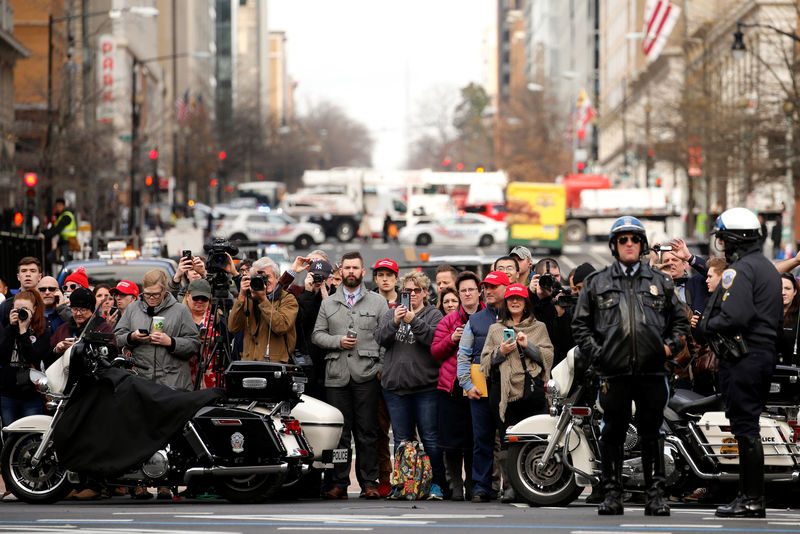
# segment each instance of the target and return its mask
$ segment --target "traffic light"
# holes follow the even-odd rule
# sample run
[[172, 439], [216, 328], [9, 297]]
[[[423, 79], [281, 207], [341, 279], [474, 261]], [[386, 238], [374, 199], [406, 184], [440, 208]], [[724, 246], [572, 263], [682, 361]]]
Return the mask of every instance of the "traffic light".
[[220, 151], [218, 155], [218, 157], [220, 161], [224, 161], [226, 159], [227, 155], [225, 151]]
[[442, 162], [442, 166], [446, 168], [450, 166], [452, 161], [451, 162], [451, 158], [446, 156], [446, 157], [443, 158]]
[[456, 168], [458, 171], [462, 171], [464, 167], [464, 164], [462, 162], [458, 162], [460, 163], [457, 163]]
[[216, 178], [212, 178], [210, 181], [210, 187], [214, 188], [217, 187], [218, 183], [218, 181]]
[[581, 173], [580, 174], [584, 173], [585, 169], [585, 162], [581, 161], [577, 161], [579, 162], [576, 162], [576, 167], [577, 173]]
[[480, 166], [478, 166], [475, 170], [475, 172], [480, 173], [486, 172], [485, 171], [484, 167]]
[[152, 149], [149, 153], [149, 157], [152, 163], [152, 175], [150, 175], [145, 178], [145, 183], [148, 189], [152, 187], [152, 200], [157, 203], [159, 200], [160, 185], [158, 175], [158, 161], [159, 153], [157, 149]]
[[37, 174], [32, 172], [24, 173], [24, 182], [27, 187], [31, 188], [35, 187], [38, 182], [38, 178]]
[[151, 175], [147, 175], [145, 178], [145, 184], [148, 188], [152, 186], [153, 184], [153, 178]]
[[20, 227], [23, 225], [24, 221], [24, 217], [22, 212], [15, 212], [13, 216], [13, 222], [15, 226]]
[[153, 149], [149, 152], [149, 156], [151, 160], [157, 160], [159, 155], [159, 154], [157, 149]]

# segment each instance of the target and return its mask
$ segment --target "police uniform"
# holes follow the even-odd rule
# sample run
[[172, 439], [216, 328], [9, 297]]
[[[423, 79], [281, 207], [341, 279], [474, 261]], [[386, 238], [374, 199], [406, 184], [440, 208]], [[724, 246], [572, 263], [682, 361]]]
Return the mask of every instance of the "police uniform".
[[[760, 225], [755, 215], [743, 208], [734, 208], [723, 213], [715, 226], [717, 237], [724, 240], [726, 257], [732, 262], [723, 272], [720, 283], [710, 298], [700, 322], [700, 331], [718, 355], [720, 387], [733, 433], [738, 443], [740, 467], [740, 494], [734, 502], [717, 510], [717, 515], [725, 517], [763, 517], [763, 447], [760, 440], [759, 417], [765, 405], [776, 360], [776, 344], [783, 313], [780, 275], [770, 261], [763, 255], [757, 238]], [[729, 212], [744, 218], [744, 223], [733, 224], [734, 219]], [[736, 231], [746, 237], [737, 237]]]
[[[604, 424], [601, 441], [604, 499], [597, 511], [602, 515], [623, 514], [621, 478], [624, 439], [632, 417], [631, 404], [636, 403], [636, 425], [642, 440], [642, 459], [648, 493], [648, 502], [645, 508], [646, 515], [669, 515], [669, 507], [663, 502], [664, 478], [663, 443], [660, 432], [664, 409], [668, 400], [668, 358], [664, 345], [668, 346], [672, 354], [678, 354], [686, 345], [689, 323], [669, 276], [640, 261], [629, 267], [619, 262], [589, 276], [580, 295], [573, 321], [573, 335], [582, 353], [594, 362], [595, 368], [602, 379], [601, 405], [604, 411]], [[619, 220], [631, 219], [630, 224], [612, 225], [610, 243], [620, 234], [631, 233], [642, 238], [642, 252], [646, 252], [647, 244], [643, 226], [636, 218], [626, 217]], [[618, 255], [614, 244], [611, 251]]]

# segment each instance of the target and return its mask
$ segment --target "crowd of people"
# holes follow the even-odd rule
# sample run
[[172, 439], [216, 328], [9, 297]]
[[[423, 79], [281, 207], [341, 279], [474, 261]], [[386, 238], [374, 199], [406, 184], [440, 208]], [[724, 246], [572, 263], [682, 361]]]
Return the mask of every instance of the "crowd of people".
[[[693, 255], [680, 237], [664, 243], [648, 243], [642, 223], [622, 217], [608, 235], [614, 263], [599, 270], [585, 262], [563, 276], [556, 258], [538, 258], [522, 245], [496, 260], [486, 276], [441, 264], [433, 281], [420, 271], [401, 272], [391, 257], [366, 266], [360, 252], [347, 252], [335, 264], [322, 249], [297, 258], [285, 273], [269, 258], [236, 262], [228, 255], [222, 278], [209, 276], [204, 258], [184, 254], [172, 279], [161, 269], [147, 272], [141, 280], [121, 280], [116, 286], [90, 285], [83, 268], [67, 276], [62, 284], [43, 274], [40, 260], [25, 256], [18, 263], [19, 291], [0, 304], [0, 404], [4, 424], [44, 410], [43, 401], [23, 375], [32, 367], [42, 370], [55, 360], [87, 329], [113, 333], [117, 348], [147, 369], [141, 376], [160, 384], [186, 390], [219, 385], [212, 335], [229, 343], [226, 358], [302, 364], [309, 376], [306, 392], [341, 410], [345, 421], [338, 448], [355, 448], [355, 478], [365, 499], [380, 499], [390, 494], [391, 452], [402, 440], [420, 440], [434, 472], [431, 499], [514, 502], [517, 498], [505, 472], [505, 429], [529, 416], [549, 411], [543, 387], [553, 369], [575, 345], [596, 364], [606, 416], [602, 440], [603, 480], [589, 498], [605, 514], [622, 513], [621, 449], [634, 401], [640, 414], [636, 420], [642, 440], [648, 491], [646, 513], [667, 516], [660, 422], [670, 387], [688, 388], [706, 394], [722, 391], [719, 359], [706, 338], [714, 326], [705, 313], [718, 285], [729, 291], [733, 282], [730, 265], [738, 256], [703, 258]], [[800, 298], [792, 270], [800, 265], [800, 259], [790, 258], [775, 264], [781, 280], [782, 325], [777, 342], [777, 362], [797, 366]], [[348, 499], [351, 459], [328, 472], [318, 493], [325, 499]], [[103, 495], [91, 488], [74, 493], [75, 498], [97, 498]], [[152, 498], [145, 488], [136, 488], [133, 498]], [[171, 498], [170, 488], [158, 488], [158, 498]], [[685, 499], [698, 499], [706, 488], [700, 488]], [[368, 270], [375, 289], [367, 288]]]

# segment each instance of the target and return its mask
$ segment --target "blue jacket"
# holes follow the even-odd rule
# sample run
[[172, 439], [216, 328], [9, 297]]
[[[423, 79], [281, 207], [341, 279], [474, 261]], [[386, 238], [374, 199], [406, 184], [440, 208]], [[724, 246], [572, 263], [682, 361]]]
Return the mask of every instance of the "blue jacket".
[[457, 375], [459, 383], [465, 391], [469, 391], [473, 386], [470, 379], [470, 364], [475, 363], [480, 363], [481, 355], [490, 327], [497, 322], [498, 314], [498, 309], [488, 307], [473, 314], [467, 323], [459, 345], [457, 359]]

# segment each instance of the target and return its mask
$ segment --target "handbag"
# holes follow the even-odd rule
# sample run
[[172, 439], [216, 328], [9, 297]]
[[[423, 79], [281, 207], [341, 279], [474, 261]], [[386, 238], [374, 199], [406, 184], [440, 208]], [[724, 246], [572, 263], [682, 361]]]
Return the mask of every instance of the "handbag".
[[[539, 397], [543, 397], [544, 393], [542, 380], [537, 377], [532, 377], [528, 370], [523, 353], [520, 350], [520, 357], [524, 373], [524, 382], [523, 387], [522, 400], [527, 401], [532, 400]], [[537, 383], [538, 382], [539, 386], [537, 389]]]
[[717, 358], [708, 345], [703, 345], [693, 362], [693, 368], [694, 374], [712, 373], [717, 372], [718, 364]]

